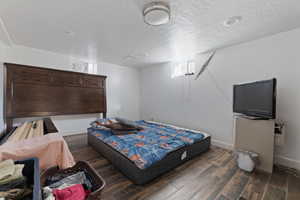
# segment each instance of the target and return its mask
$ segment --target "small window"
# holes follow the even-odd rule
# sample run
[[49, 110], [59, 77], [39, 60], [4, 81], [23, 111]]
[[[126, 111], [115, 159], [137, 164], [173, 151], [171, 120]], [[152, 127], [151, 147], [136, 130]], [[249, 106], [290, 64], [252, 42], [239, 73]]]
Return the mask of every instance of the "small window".
[[193, 61], [186, 61], [184, 62], [180, 62], [175, 64], [174, 68], [172, 69], [172, 73], [171, 78], [174, 78], [187, 75], [194, 75], [195, 73], [196, 65], [195, 67], [195, 62]]
[[171, 77], [174, 78], [179, 77], [185, 75], [186, 69], [186, 65], [185, 67], [183, 63], [177, 63], [173, 69], [173, 71]]
[[78, 63], [73, 63], [72, 66], [72, 70], [77, 71], [75, 72], [80, 72], [92, 74], [96, 74], [98, 73], [98, 69], [97, 64], [93, 63], [81, 62], [76, 62]]
[[91, 63], [89, 63], [88, 66], [88, 73], [93, 74], [97, 74], [98, 70], [97, 69], [97, 64]]
[[194, 75], [196, 71], [196, 66], [194, 61], [188, 61], [187, 66], [187, 73], [185, 74], [190, 75]]

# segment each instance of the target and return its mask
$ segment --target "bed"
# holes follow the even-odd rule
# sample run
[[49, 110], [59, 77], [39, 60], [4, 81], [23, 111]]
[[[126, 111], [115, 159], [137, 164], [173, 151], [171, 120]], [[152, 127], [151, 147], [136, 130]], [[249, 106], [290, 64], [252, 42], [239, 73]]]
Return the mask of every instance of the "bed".
[[[88, 144], [110, 161], [110, 162], [126, 176], [136, 184], [141, 185], [146, 184], [160, 175], [173, 169], [178, 166], [208, 150], [210, 146], [211, 137], [207, 134], [202, 132], [180, 128], [175, 126], [160, 123], [140, 120], [135, 123], [143, 127], [143, 130], [138, 132], [139, 133], [118, 136], [113, 134], [110, 130], [100, 129], [94, 128], [92, 127], [88, 129]], [[166, 140], [166, 138], [171, 138], [173, 139]]]

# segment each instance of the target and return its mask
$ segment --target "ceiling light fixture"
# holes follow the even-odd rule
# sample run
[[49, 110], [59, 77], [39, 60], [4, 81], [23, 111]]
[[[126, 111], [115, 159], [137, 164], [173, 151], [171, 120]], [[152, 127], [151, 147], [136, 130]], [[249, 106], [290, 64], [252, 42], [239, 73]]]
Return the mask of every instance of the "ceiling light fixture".
[[128, 61], [126, 60], [132, 60], [137, 59], [133, 56], [129, 55], [130, 56], [126, 56], [122, 59], [124, 60]]
[[230, 27], [238, 23], [242, 20], [242, 16], [234, 16], [232, 17], [231, 17], [224, 21], [223, 25], [226, 27]]
[[74, 36], [75, 34], [76, 33], [70, 30], [66, 30], [68, 31], [65, 31], [65, 34], [69, 36]]
[[153, 26], [157, 26], [162, 25], [169, 23], [170, 19], [170, 8], [166, 3], [162, 2], [153, 2], [146, 5], [143, 11], [144, 20], [146, 24]]
[[143, 59], [149, 56], [148, 53], [140, 53], [138, 54], [132, 54], [127, 56], [122, 59], [126, 60], [136, 60]]

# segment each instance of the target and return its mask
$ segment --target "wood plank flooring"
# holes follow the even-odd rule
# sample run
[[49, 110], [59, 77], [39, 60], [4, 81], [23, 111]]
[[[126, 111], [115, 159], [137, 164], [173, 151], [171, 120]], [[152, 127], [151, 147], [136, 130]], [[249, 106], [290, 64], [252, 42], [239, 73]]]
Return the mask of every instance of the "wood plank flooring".
[[273, 175], [261, 172], [256, 172], [252, 174], [239, 170], [234, 160], [233, 152], [217, 147], [212, 146], [210, 151], [180, 166], [168, 173], [143, 186], [139, 186], [135, 185], [110, 164], [106, 159], [87, 145], [87, 139], [86, 135], [82, 134], [81, 135], [69, 136], [65, 138], [76, 160], [86, 160], [103, 176], [107, 184], [102, 194], [102, 200], [184, 200], [276, 200], [300, 200], [300, 179], [286, 173], [276, 168]]

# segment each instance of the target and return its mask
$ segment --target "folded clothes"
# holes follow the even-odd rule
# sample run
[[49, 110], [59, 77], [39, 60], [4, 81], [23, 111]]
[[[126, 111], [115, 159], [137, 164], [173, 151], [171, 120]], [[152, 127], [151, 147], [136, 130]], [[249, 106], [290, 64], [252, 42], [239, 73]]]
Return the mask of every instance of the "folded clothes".
[[121, 118], [116, 117], [115, 120], [124, 125], [126, 125], [130, 127], [135, 128], [136, 130], [140, 130], [144, 129], [135, 122], [130, 120], [129, 120]]
[[24, 200], [24, 197], [31, 193], [31, 190], [27, 189], [22, 189], [16, 188], [18, 189], [12, 189], [4, 192], [0, 192], [0, 198], [4, 198], [6, 200]]
[[53, 194], [53, 190], [55, 189], [59, 189], [61, 190], [67, 188], [71, 186], [76, 185], [76, 184], [71, 185], [69, 184], [64, 184], [66, 183], [63, 184], [58, 187], [53, 189], [48, 186], [47, 186], [43, 188], [43, 200], [55, 200], [55, 198]]
[[[43, 200], [55, 200], [55, 198], [53, 194], [53, 190], [55, 190], [53, 189], [48, 186], [47, 186], [43, 188]], [[67, 188], [71, 186], [76, 185], [76, 184], [71, 185], [67, 184], [63, 183], [65, 184], [63, 184], [56, 188], [55, 189], [59, 189], [61, 190]]]
[[14, 167], [14, 171], [12, 175], [8, 176], [7, 177], [0, 180], [0, 188], [2, 184], [3, 185], [13, 181], [16, 180], [23, 178], [22, 169], [23, 171], [24, 165], [22, 164], [17, 164], [12, 167]]
[[91, 191], [92, 191], [96, 190], [97, 186], [97, 184], [94, 184], [94, 180], [90, 173], [85, 169], [83, 169], [83, 173], [84, 172], [87, 179], [88, 183], [90, 183], [90, 188], [89, 185], [86, 184], [82, 185], [87, 187], [85, 188]]
[[109, 118], [101, 119], [103, 118], [99, 118], [89, 124], [91, 125], [91, 126], [96, 129], [106, 130], [110, 130], [110, 128], [106, 126], [108, 126], [119, 122], [114, 118]]
[[22, 173], [24, 166], [23, 164], [15, 164], [13, 160], [5, 160], [0, 163], [0, 197], [5, 199], [6, 200], [24, 200], [25, 196], [26, 196], [32, 192], [32, 190], [26, 188], [26, 179], [23, 175]]
[[0, 185], [0, 191], [7, 191], [14, 188], [25, 188], [26, 186], [26, 178], [24, 177], [20, 177], [22, 178], [16, 179], [5, 184]]
[[81, 184], [77, 184], [72, 186], [71, 186], [61, 190], [59, 189], [54, 189], [53, 192], [54, 195], [56, 200], [85, 200], [85, 199], [89, 193], [89, 191], [85, 191], [83, 186]]
[[22, 195], [23, 197], [24, 189], [11, 189], [11, 190], [3, 192], [0, 192], [0, 197], [4, 197], [6, 199], [17, 199], [21, 198]]
[[92, 187], [92, 183], [88, 180], [83, 171], [77, 173], [62, 179], [61, 180], [54, 183], [48, 186], [53, 189], [56, 188], [58, 188], [63, 185], [68, 186], [76, 184], [83, 184], [90, 190]]
[[45, 180], [45, 185], [50, 185], [63, 179], [69, 176], [74, 175], [74, 172], [71, 172], [67, 173], [57, 173], [51, 176], [47, 177], [46, 182]]
[[9, 177], [10, 176], [12, 176], [15, 170], [14, 161], [11, 159], [10, 159], [0, 162], [0, 180], [2, 180]]
[[52, 192], [52, 189], [49, 187], [44, 187], [43, 190], [43, 200], [55, 200], [55, 198]]

